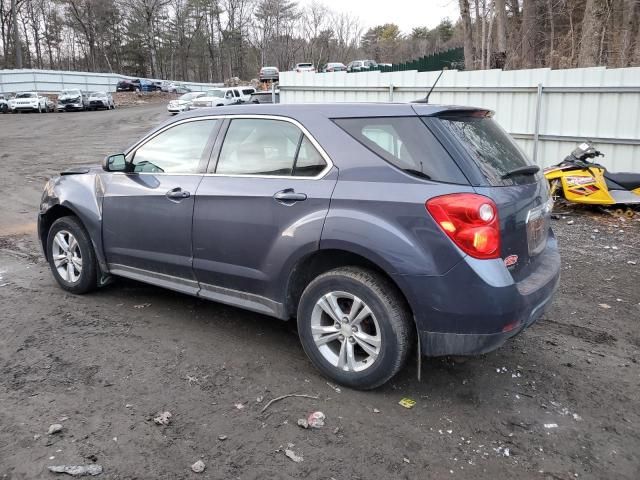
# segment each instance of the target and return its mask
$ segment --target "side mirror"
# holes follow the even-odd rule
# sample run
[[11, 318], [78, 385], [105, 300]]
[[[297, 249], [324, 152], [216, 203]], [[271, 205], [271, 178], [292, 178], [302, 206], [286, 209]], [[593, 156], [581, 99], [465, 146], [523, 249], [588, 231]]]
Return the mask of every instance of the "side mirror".
[[104, 158], [102, 165], [103, 170], [110, 172], [124, 172], [128, 171], [129, 166], [127, 162], [124, 154], [120, 153], [120, 154], [109, 155]]

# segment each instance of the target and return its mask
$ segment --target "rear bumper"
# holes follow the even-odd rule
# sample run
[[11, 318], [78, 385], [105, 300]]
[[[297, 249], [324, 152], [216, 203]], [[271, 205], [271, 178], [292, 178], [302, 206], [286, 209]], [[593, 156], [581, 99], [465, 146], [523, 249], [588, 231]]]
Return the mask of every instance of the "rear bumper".
[[535, 323], [541, 317], [552, 300], [560, 279], [560, 258], [555, 238], [551, 233], [546, 247], [536, 260], [536, 266], [527, 277], [516, 283], [500, 259], [494, 261], [465, 259], [445, 275], [437, 277], [399, 276], [394, 277], [406, 296], [413, 310], [419, 333], [422, 353], [427, 356], [462, 355], [478, 355], [497, 349], [509, 339]]

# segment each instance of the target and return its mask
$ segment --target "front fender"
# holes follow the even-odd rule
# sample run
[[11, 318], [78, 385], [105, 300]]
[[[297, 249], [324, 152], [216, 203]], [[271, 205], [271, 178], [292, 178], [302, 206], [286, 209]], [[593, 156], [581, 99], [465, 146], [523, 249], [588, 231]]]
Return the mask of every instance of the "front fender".
[[45, 186], [41, 200], [38, 219], [38, 233], [46, 256], [46, 236], [51, 223], [60, 216], [63, 209], [70, 211], [79, 218], [90, 236], [100, 266], [103, 271], [107, 271], [102, 242], [102, 209], [103, 189], [100, 174], [91, 173], [63, 175], [50, 179]]

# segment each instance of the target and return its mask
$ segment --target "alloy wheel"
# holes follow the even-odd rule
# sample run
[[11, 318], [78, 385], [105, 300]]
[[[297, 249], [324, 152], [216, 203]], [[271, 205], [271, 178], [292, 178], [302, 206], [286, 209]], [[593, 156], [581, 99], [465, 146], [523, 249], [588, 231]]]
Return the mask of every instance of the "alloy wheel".
[[73, 234], [66, 230], [61, 230], [55, 234], [52, 245], [52, 256], [57, 272], [64, 281], [71, 283], [75, 283], [79, 280], [82, 273], [82, 257], [79, 244], [77, 240]]
[[361, 299], [354, 295], [343, 291], [332, 291], [322, 296], [316, 303], [311, 316], [311, 332], [316, 346], [326, 361], [335, 367], [347, 372], [360, 372], [369, 368], [374, 364], [380, 353], [382, 342], [379, 324], [372, 311]]

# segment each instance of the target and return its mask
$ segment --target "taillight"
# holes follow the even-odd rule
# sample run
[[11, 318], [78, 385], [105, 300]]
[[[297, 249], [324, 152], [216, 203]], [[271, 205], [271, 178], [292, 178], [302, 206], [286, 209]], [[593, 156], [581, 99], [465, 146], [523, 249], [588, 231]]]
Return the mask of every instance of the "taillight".
[[441, 196], [430, 199], [426, 203], [426, 208], [447, 236], [461, 249], [466, 253], [475, 258], [482, 259], [500, 258], [500, 231], [497, 208], [494, 202], [487, 197], [475, 194], [462, 193]]

